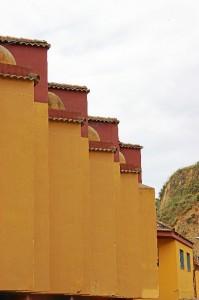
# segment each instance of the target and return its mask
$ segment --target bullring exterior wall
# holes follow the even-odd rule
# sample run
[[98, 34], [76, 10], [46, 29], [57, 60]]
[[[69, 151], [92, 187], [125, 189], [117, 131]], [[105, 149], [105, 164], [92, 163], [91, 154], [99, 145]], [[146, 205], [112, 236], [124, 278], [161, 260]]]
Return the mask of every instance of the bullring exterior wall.
[[[138, 171], [131, 169], [121, 169], [120, 162], [113, 160], [117, 150], [105, 141], [90, 142], [81, 129], [87, 120], [76, 117], [69, 112], [63, 111], [61, 116], [59, 111], [49, 112], [47, 103], [34, 100], [34, 82], [24, 77], [12, 77], [2, 76], [0, 80], [0, 108], [1, 113], [0, 126], [1, 133], [0, 150], [2, 179], [0, 185], [1, 194], [0, 227], [0, 291], [9, 291], [36, 294], [55, 295], [91, 296], [150, 299], [158, 296], [158, 289], [156, 259], [156, 221], [155, 216], [154, 193], [153, 189], [141, 189], [138, 180]], [[144, 223], [148, 220], [147, 229]], [[149, 234], [151, 239], [146, 238]]]

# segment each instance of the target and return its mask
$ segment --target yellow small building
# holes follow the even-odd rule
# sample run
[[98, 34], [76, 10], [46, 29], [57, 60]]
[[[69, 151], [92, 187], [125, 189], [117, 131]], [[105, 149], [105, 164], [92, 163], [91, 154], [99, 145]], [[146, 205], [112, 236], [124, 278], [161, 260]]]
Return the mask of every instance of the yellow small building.
[[157, 224], [158, 250], [158, 258], [159, 280], [159, 300], [170, 300], [189, 299], [194, 298], [193, 271], [194, 273], [193, 260], [193, 243], [181, 235], [177, 233], [174, 229], [158, 221]]

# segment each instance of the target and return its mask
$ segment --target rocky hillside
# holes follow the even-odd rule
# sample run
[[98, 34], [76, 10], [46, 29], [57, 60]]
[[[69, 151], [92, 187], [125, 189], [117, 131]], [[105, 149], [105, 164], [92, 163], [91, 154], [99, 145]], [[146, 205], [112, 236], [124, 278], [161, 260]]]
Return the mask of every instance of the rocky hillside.
[[157, 206], [157, 211], [158, 219], [163, 222], [175, 228], [176, 231], [183, 235], [194, 243], [194, 249], [195, 255], [199, 256], [199, 240], [195, 240], [199, 235], [199, 162], [195, 164], [195, 165], [180, 169], [173, 174], [166, 183], [163, 187], [159, 194], [159, 199], [156, 200]]

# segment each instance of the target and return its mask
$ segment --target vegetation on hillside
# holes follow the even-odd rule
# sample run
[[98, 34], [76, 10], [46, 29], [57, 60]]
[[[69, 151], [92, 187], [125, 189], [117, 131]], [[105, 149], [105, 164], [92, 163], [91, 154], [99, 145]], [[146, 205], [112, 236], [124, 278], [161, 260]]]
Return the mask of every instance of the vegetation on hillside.
[[[156, 199], [157, 215], [159, 220], [175, 228], [178, 232], [194, 242], [195, 244], [195, 237], [199, 235], [199, 161], [197, 163], [191, 166], [181, 169], [177, 170], [169, 179], [164, 185], [159, 194], [159, 198]], [[199, 252], [199, 246], [198, 249]]]

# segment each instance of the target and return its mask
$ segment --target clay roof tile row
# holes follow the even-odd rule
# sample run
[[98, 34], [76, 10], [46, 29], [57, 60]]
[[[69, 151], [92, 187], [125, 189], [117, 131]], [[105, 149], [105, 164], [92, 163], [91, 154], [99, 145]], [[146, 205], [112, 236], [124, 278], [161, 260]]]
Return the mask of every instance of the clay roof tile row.
[[121, 163], [120, 166], [120, 172], [123, 173], [134, 173], [136, 174], [141, 173], [142, 170], [133, 164], [131, 164]]
[[49, 82], [48, 85], [49, 88], [58, 89], [73, 91], [80, 92], [84, 92], [89, 93], [90, 91], [86, 86], [72, 85], [68, 84], [64, 84], [52, 82]]
[[111, 118], [107, 117], [109, 118], [104, 117], [94, 116], [88, 116], [88, 122], [99, 122], [108, 123], [112, 123], [119, 124], [119, 120], [116, 118]]
[[126, 174], [130, 173], [128, 174], [132, 173], [134, 174], [138, 174], [142, 171], [140, 169], [136, 169], [132, 170], [128, 169], [130, 170], [126, 169], [120, 168], [120, 173], [128, 173]]
[[104, 148], [90, 147], [89, 146], [89, 151], [104, 152], [108, 152], [115, 153], [117, 151], [116, 148], [108, 149]]
[[89, 141], [89, 151], [104, 152], [108, 152], [115, 153], [117, 150], [117, 148], [113, 146], [114, 145], [110, 142], [94, 141]]
[[168, 232], [172, 232], [172, 230], [167, 228], [159, 228], [158, 226], [157, 230], [163, 232], [164, 231]]
[[157, 229], [161, 231], [172, 231], [175, 229], [170, 226], [160, 221], [157, 221]]
[[175, 239], [192, 248], [193, 248], [193, 242], [188, 239], [177, 232], [174, 230], [176, 229], [160, 221], [157, 221], [157, 236], [160, 238], [171, 238]]
[[75, 123], [84, 124], [85, 123], [85, 119], [81, 118], [73, 119], [73, 118], [53, 117], [49, 117], [49, 120], [51, 121], [66, 122], [71, 123]]
[[101, 148], [91, 147], [90, 146], [89, 151], [104, 152], [108, 152], [115, 153], [116, 151], [116, 149], [111, 149]]
[[21, 45], [32, 46], [41, 47], [49, 49], [51, 45], [44, 40], [31, 39], [19, 38], [8, 36], [0, 36], [0, 42], [1, 42], [9, 44], [17, 44]]
[[34, 85], [37, 85], [39, 83], [40, 79], [39, 75], [34, 74], [32, 73], [26, 76], [20, 75], [10, 74], [0, 73], [0, 77], [9, 78], [11, 79], [26, 80], [34, 81]]
[[120, 147], [122, 148], [137, 149], [141, 149], [144, 147], [142, 146], [137, 144], [133, 144], [127, 143], [119, 142]]
[[78, 123], [82, 125], [84, 124], [86, 120], [85, 119], [81, 117], [80, 113], [71, 111], [60, 110], [54, 109], [49, 109], [48, 112], [48, 119], [51, 121], [63, 122], [74, 123]]

